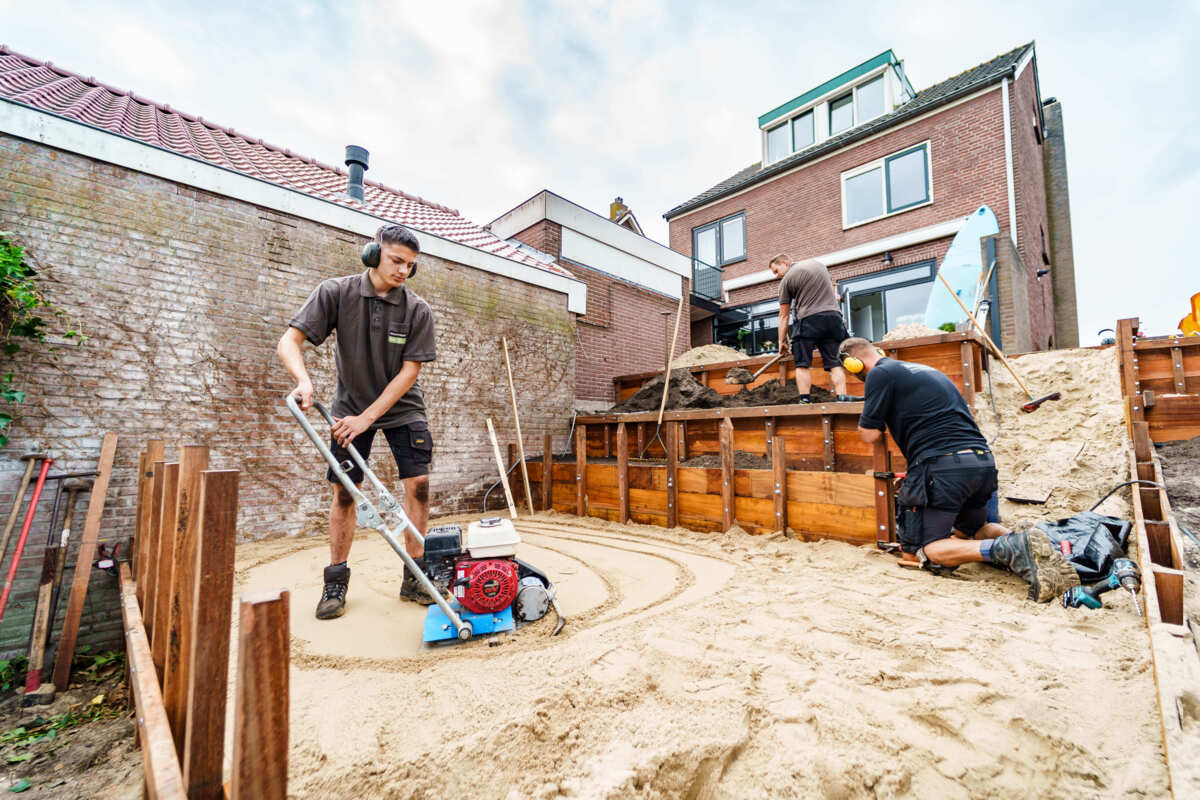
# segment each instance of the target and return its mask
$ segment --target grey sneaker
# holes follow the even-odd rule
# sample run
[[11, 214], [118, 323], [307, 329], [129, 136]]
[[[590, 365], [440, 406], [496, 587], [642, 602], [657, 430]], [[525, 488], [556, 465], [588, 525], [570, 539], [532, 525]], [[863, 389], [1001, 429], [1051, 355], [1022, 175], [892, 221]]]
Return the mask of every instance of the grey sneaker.
[[1072, 565], [1052, 544], [1044, 532], [1037, 529], [1002, 536], [995, 539], [991, 550], [993, 562], [1005, 566], [1030, 584], [1028, 599], [1041, 603], [1059, 597], [1065, 592], [1080, 584], [1077, 573]]
[[344, 565], [331, 565], [324, 568], [324, 589], [316, 610], [316, 618], [321, 619], [332, 619], [342, 616], [345, 610], [345, 598], [350, 577], [350, 569]]
[[[434, 601], [405, 565], [400, 594], [401, 599], [411, 601], [423, 605], [432, 605]], [[424, 559], [413, 559], [418, 567], [424, 571], [425, 567]]]

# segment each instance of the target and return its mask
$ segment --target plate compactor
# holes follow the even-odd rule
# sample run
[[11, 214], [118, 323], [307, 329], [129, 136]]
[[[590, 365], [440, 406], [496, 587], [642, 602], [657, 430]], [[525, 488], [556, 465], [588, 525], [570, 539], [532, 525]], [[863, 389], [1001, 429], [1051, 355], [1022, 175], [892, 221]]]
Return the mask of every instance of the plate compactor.
[[[379, 531], [432, 601], [426, 616], [423, 639], [427, 642], [469, 639], [473, 636], [513, 630], [518, 624], [537, 621], [552, 607], [559, 619], [552, 635], [557, 635], [565, 622], [555, 603], [555, 587], [544, 573], [515, 557], [520, 538], [509, 519], [487, 518], [469, 525], [465, 535], [459, 525], [434, 526], [423, 537], [399, 503], [367, 465], [352, 443], [346, 449], [372, 488], [378, 507], [349, 479], [350, 461], [338, 463], [326, 442], [312, 426], [293, 395], [287, 395], [286, 405], [354, 501], [357, 525]], [[423, 542], [425, 569], [420, 569], [401, 541], [406, 530]], [[314, 401], [313, 406], [332, 429], [335, 420], [321, 403]]]

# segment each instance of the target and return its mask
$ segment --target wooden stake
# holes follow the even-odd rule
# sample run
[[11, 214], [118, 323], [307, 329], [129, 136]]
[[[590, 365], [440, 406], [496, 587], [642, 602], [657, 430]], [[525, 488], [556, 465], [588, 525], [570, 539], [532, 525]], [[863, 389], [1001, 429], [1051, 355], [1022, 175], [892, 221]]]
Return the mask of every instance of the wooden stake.
[[176, 529], [176, 518], [179, 471], [179, 463], [164, 464], [164, 484], [159, 527], [159, 556], [155, 595], [152, 601], [154, 605], [154, 626], [151, 636], [152, 655], [161, 681], [166, 657], [169, 615], [169, 602], [173, 578]]
[[185, 785], [192, 800], [222, 800], [225, 717], [238, 503], [238, 470], [202, 472], [197, 575], [194, 609], [193, 634], [197, 646], [192, 649], [187, 698], [187, 714], [182, 761]]
[[287, 789], [289, 723], [288, 713], [289, 691], [289, 594], [286, 590], [242, 597], [240, 610], [238, 664], [236, 683], [231, 786], [231, 800], [286, 800]]
[[510, 393], [514, 416], [518, 448], [524, 485], [529, 511], [531, 515], [536, 513], [533, 503], [523, 445], [523, 440], [520, 423], [512, 371], [510, 363], [506, 337], [502, 337]]
[[[39, 583], [28, 658], [25, 693], [29, 694], [36, 691], [41, 686], [41, 673], [45, 651], [46, 634], [49, 621], [50, 600], [58, 554], [61, 548], [57, 545], [44, 548], [42, 571]], [[72, 493], [71, 500], [75, 500]]]
[[137, 596], [141, 607], [145, 608], [147, 569], [151, 557], [149, 552], [151, 543], [151, 520], [153, 497], [154, 463], [163, 460], [164, 444], [159, 438], [148, 442], [139, 474], [137, 515], [135, 521], [135, 551], [138, 557], [133, 567], [137, 590]]
[[181, 760], [188, 713], [187, 698], [194, 636], [192, 628], [197, 578], [197, 556], [199, 545], [200, 500], [202, 472], [207, 469], [209, 458], [208, 447], [201, 445], [187, 445], [182, 448], [180, 457], [172, 579], [170, 585], [168, 615], [168, 637], [163, 676], [164, 702]]
[[141, 743], [143, 770], [147, 796], [161, 800], [183, 800], [186, 796], [176, 750], [163, 704], [146, 634], [141, 617], [132, 576], [128, 565], [123, 563], [118, 566], [122, 615], [131, 689], [136, 705], [137, 729]]
[[876, 477], [874, 481], [876, 521], [876, 538], [878, 542], [896, 542], [894, 494], [895, 490], [893, 480], [890, 476], [892, 468], [892, 457], [888, 445], [888, 438], [885, 432], [875, 442], [873, 448], [873, 466]]
[[629, 521], [629, 492], [628, 469], [629, 453], [626, 423], [622, 422], [617, 425], [616, 437], [617, 459], [618, 503], [618, 521], [623, 525]]
[[1031, 401], [1035, 399], [1033, 395], [1003, 353], [993, 341], [971, 312], [962, 302], [944, 276], [939, 270], [938, 276], [954, 299], [993, 352], [1007, 369]]
[[103, 440], [98, 465], [98, 474], [93, 485], [83, 536], [78, 554], [72, 585], [56, 658], [53, 681], [58, 692], [67, 691], [78, 632], [93, 561], [118, 439], [117, 433], [106, 433]]
[[771, 456], [774, 487], [774, 510], [777, 530], [785, 534], [788, 526], [787, 502], [786, 463], [785, 438], [777, 433], [771, 439]]
[[542, 488], [543, 509], [547, 511], [552, 510], [553, 476], [553, 468], [552, 435], [545, 433], [543, 441], [543, 465]]
[[502, 458], [492, 422], [488, 417], [486, 422], [497, 465], [499, 470], [501, 482], [504, 490], [508, 506], [510, 512], [510, 516], [513, 520], [517, 519], [517, 513], [509, 482], [508, 482], [506, 466]]
[[732, 420], [726, 417], [721, 419], [719, 425], [719, 439], [721, 466], [722, 484], [721, 492], [723, 513], [722, 518], [723, 531], [728, 531], [734, 524], [735, 519], [734, 508], [734, 470], [733, 427]]
[[131, 569], [140, 592], [140, 581], [136, 581], [136, 577], [144, 559], [141, 551], [146, 537], [143, 533], [141, 525], [142, 512], [147, 500], [147, 482], [144, 478], [147, 467], [147, 454], [143, 452], [138, 454], [138, 464], [136, 476], [137, 492], [135, 508], [133, 537], [131, 544]]
[[149, 635], [153, 630], [153, 616], [155, 611], [160, 565], [159, 559], [161, 512], [165, 478], [165, 463], [160, 460], [150, 463], [150, 470], [152, 475], [149, 504], [148, 540], [146, 544], [147, 554], [137, 582], [137, 588], [142, 618], [150, 641]]
[[665, 430], [667, 457], [666, 467], [667, 491], [667, 528], [677, 527], [678, 521], [678, 493], [677, 489], [678, 477], [678, 454], [679, 448], [678, 441], [681, 437], [681, 423], [675, 422], [668, 422]]
[[657, 423], [658, 429], [661, 430], [661, 426], [669, 389], [670, 375], [670, 363], [674, 353], [681, 318], [686, 294], [681, 289], [681, 295], [679, 301], [669, 354], [664, 372], [664, 384], [662, 400], [661, 400]]
[[576, 465], [576, 494], [577, 516], [587, 516], [587, 448], [586, 425], [577, 425], [575, 429]]

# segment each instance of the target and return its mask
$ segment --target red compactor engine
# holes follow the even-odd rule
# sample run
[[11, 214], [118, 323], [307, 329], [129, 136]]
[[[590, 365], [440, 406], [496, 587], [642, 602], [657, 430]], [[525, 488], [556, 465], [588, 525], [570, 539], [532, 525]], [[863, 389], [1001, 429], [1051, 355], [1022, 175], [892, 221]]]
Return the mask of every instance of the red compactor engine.
[[520, 580], [517, 563], [510, 559], [463, 559], [456, 562], [453, 594], [465, 608], [476, 613], [494, 613], [507, 608], [516, 598]]

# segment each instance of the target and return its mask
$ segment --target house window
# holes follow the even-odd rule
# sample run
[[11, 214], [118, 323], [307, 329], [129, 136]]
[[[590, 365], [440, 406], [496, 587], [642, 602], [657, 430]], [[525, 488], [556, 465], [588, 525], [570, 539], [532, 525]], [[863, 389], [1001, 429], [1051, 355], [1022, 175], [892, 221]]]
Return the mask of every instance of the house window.
[[695, 259], [707, 265], [720, 266], [744, 259], [746, 254], [745, 221], [744, 211], [715, 222], [693, 229], [693, 253]]
[[776, 352], [778, 347], [778, 324], [779, 304], [778, 300], [721, 309], [714, 318], [714, 342], [742, 351], [749, 356]]
[[899, 326], [923, 322], [936, 271], [936, 260], [932, 259], [920, 263], [840, 281], [840, 289], [844, 291], [843, 314], [852, 335], [878, 342], [887, 331]]
[[791, 153], [789, 137], [790, 132], [788, 123], [784, 123], [767, 131], [767, 162], [772, 163], [785, 157]]
[[849, 227], [932, 202], [932, 192], [929, 159], [929, 144], [926, 142], [864, 165], [842, 174], [842, 183], [844, 227]]
[[884, 81], [882, 75], [857, 87], [855, 92], [856, 100], [857, 122], [860, 124], [884, 114]]
[[829, 109], [829, 130], [832, 135], [848, 129], [854, 125], [853, 102], [853, 93], [849, 93], [830, 102]]
[[814, 113], [810, 111], [792, 120], [792, 131], [793, 151], [797, 152], [815, 143]]

